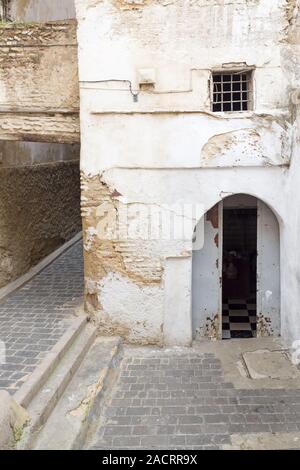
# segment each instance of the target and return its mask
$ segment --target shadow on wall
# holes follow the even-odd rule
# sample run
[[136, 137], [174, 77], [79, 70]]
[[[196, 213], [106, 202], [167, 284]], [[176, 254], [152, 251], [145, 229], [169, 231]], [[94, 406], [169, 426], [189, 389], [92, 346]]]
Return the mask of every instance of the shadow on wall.
[[4, 286], [26, 272], [33, 266], [81, 230], [80, 199], [80, 180], [79, 161], [67, 161], [29, 166], [5, 168], [0, 168], [0, 287]]

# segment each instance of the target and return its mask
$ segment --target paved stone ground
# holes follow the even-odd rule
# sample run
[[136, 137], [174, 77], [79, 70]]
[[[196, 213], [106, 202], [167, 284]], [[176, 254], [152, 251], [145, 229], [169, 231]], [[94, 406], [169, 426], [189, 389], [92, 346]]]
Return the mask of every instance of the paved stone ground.
[[120, 374], [101, 416], [97, 417], [98, 423], [90, 434], [85, 448], [96, 449], [217, 449], [223, 445], [230, 444], [230, 435], [237, 433], [251, 433], [296, 432], [300, 431], [300, 390], [268, 389], [245, 390], [233, 388], [232, 383], [225, 383], [221, 363], [213, 354], [203, 354], [195, 352], [153, 350], [149, 353], [139, 353], [132, 348], [132, 353], [126, 353], [121, 365]]
[[51, 264], [21, 288], [11, 294], [0, 303], [0, 340], [5, 343], [6, 351], [6, 364], [0, 364], [0, 389], [6, 389], [13, 394], [22, 384], [49, 350], [54, 346], [66, 330], [72, 319], [74, 307], [82, 302], [83, 290], [83, 275], [82, 242], [79, 241], [65, 252]]

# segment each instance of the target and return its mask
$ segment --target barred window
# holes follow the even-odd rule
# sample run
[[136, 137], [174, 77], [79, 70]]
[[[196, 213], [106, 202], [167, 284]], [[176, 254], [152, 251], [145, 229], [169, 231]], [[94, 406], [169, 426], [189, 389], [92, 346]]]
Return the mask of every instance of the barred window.
[[252, 74], [251, 70], [246, 72], [237, 72], [213, 73], [212, 78], [212, 112], [225, 112], [244, 111], [248, 111], [252, 109], [253, 105]]

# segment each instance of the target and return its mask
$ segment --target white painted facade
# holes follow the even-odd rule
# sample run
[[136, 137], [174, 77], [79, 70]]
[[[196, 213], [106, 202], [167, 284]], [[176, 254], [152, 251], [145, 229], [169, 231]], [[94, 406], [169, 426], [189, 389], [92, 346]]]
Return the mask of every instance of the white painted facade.
[[280, 306], [280, 299], [281, 295], [280, 288], [280, 234], [279, 225], [275, 215], [267, 205], [258, 200], [258, 229], [257, 233], [258, 237], [257, 244], [258, 249], [257, 266], [257, 295], [258, 329], [258, 333], [262, 335], [266, 333], [264, 330], [269, 325], [270, 329], [269, 334], [279, 336], [281, 331]]
[[[143, 208], [156, 207], [168, 212], [166, 205], [185, 204], [202, 206], [205, 213], [229, 195], [246, 194], [254, 196], [264, 203], [278, 219], [280, 238], [280, 267], [280, 333], [287, 344], [300, 337], [300, 255], [299, 246], [300, 220], [299, 110], [300, 68], [300, 30], [298, 0], [170, 0], [75, 0], [78, 25], [81, 124], [81, 144], [82, 196], [85, 242], [86, 276], [86, 293], [93, 301], [93, 312], [103, 331], [118, 333], [133, 342], [190, 345], [192, 338], [192, 276], [192, 230], [189, 238], [175, 241], [132, 239], [124, 241], [104, 242], [101, 229], [104, 212], [112, 214], [106, 234], [118, 218], [120, 207], [137, 211], [130, 219], [143, 226], [147, 225], [147, 211], [141, 212]], [[254, 104], [250, 112], [216, 113], [211, 112], [211, 73], [215, 70], [243, 70], [249, 67], [253, 70]], [[100, 188], [91, 193], [92, 184], [105, 189], [105, 200], [100, 197]], [[268, 260], [262, 260], [261, 270], [268, 269]], [[220, 282], [217, 266], [212, 275]], [[206, 294], [214, 300], [216, 292], [212, 290]]]

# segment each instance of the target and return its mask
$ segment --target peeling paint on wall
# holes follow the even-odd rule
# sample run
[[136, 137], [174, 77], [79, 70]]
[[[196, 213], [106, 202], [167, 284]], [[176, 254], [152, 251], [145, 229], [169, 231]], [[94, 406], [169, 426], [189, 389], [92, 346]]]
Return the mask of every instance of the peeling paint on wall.
[[262, 313], [258, 313], [257, 318], [257, 337], [264, 337], [273, 336], [274, 332], [272, 325], [271, 318], [269, 317], [265, 317]]
[[110, 272], [117, 272], [128, 277], [129, 279], [138, 284], [145, 285], [160, 284], [163, 270], [159, 255], [155, 255], [152, 250], [153, 242], [141, 240], [135, 240], [109, 239], [108, 233], [115, 234], [118, 218], [118, 206], [115, 199], [118, 192], [116, 189], [110, 190], [106, 183], [99, 177], [86, 178], [82, 173], [81, 177], [83, 230], [85, 234], [84, 248], [87, 262], [86, 275], [87, 279], [92, 279], [99, 280]]
[[[118, 222], [118, 206], [147, 207], [154, 202], [159, 207], [173, 202], [202, 203], [206, 212], [221, 200], [220, 195], [244, 193], [252, 195], [266, 202], [274, 211], [285, 228], [282, 241], [287, 265], [294, 265], [288, 245], [294, 239], [289, 204], [291, 187], [289, 183], [292, 156], [296, 162], [292, 168], [299, 168], [294, 108], [291, 104], [291, 91], [300, 87], [299, 61], [293, 45], [299, 38], [295, 2], [283, 0], [199, 0], [195, 1], [133, 0], [76, 0], [78, 18], [79, 62], [81, 82], [82, 158], [82, 210], [84, 227], [87, 298], [91, 315], [99, 321], [103, 330], [109, 332], [118, 331], [131, 342], [163, 342], [161, 331], [164, 327], [164, 308], [172, 291], [165, 287], [166, 258], [188, 253], [191, 248], [182, 243], [174, 244], [165, 240], [148, 243], [140, 240], [122, 241], [118, 238], [104, 239], [99, 236], [99, 230], [108, 219], [108, 231]], [[208, 90], [211, 71], [226, 68], [226, 63], [254, 65], [254, 110], [246, 113], [212, 114]], [[216, 339], [220, 320], [220, 304], [219, 241], [215, 214], [208, 214], [207, 222], [211, 256], [205, 259], [205, 250], [195, 254], [204, 262], [206, 279], [200, 276], [193, 288], [197, 298], [195, 310], [201, 319], [196, 328]], [[155, 69], [155, 90], [139, 90], [139, 71], [146, 67]], [[192, 295], [191, 283], [181, 284], [182, 293], [188, 303]], [[259, 320], [262, 330], [271, 332], [266, 316]], [[139, 91], [138, 101], [134, 101], [131, 92]], [[288, 301], [283, 299], [286, 310], [283, 314], [288, 318]], [[201, 308], [207, 302], [211, 301], [208, 312]], [[284, 332], [293, 330], [286, 320]], [[141, 309], [149, 315], [140, 319]], [[296, 288], [287, 286], [297, 297]], [[137, 311], [136, 302], [143, 307]]]
[[207, 317], [207, 323], [206, 321], [204, 336], [212, 340], [216, 340], [220, 339], [220, 320], [221, 316], [219, 312], [212, 318]]
[[[201, 160], [204, 166], [214, 163], [216, 166], [220, 165], [237, 166], [253, 164], [255, 160], [260, 161], [262, 165], [271, 165], [275, 163], [274, 161], [264, 147], [262, 133], [257, 129], [240, 129], [240, 130], [213, 136], [209, 140], [203, 147], [201, 153]], [[286, 164], [289, 162], [290, 156], [280, 152], [277, 157], [277, 164]], [[280, 138], [283, 142], [290, 137], [282, 130], [282, 136]]]
[[217, 229], [219, 225], [219, 210], [218, 205], [216, 205], [206, 213], [206, 220], [210, 222], [211, 222], [213, 228]]

